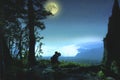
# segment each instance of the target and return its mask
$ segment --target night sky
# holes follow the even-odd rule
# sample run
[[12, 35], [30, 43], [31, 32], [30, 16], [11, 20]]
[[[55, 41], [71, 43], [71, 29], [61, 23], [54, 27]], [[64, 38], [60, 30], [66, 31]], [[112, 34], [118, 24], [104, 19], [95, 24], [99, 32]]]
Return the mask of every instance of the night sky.
[[[46, 28], [46, 29], [41, 32], [41, 36], [42, 34], [44, 37], [44, 39], [42, 41], [44, 44], [42, 48], [44, 53], [43, 56], [49, 56], [53, 55], [55, 51], [58, 51], [62, 53], [62, 56], [74, 56], [78, 53], [80, 53], [81, 52], [77, 50], [80, 48], [82, 48], [83, 45], [89, 43], [98, 43], [100, 42], [102, 46], [102, 41], [105, 36], [106, 36], [107, 30], [108, 21], [109, 17], [111, 14], [112, 8], [114, 1], [115, 0], [49, 0], [51, 1], [55, 1], [59, 4], [60, 8], [59, 14], [49, 17], [45, 20], [44, 21]], [[89, 48], [92, 48], [92, 46], [89, 46]]]

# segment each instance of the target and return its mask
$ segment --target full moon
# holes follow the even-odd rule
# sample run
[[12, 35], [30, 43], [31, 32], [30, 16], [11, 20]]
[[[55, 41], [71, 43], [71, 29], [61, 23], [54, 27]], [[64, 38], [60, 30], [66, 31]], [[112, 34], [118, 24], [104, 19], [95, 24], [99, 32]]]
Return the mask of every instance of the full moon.
[[55, 2], [47, 2], [45, 6], [45, 9], [50, 12], [54, 15], [56, 15], [59, 11], [59, 5]]

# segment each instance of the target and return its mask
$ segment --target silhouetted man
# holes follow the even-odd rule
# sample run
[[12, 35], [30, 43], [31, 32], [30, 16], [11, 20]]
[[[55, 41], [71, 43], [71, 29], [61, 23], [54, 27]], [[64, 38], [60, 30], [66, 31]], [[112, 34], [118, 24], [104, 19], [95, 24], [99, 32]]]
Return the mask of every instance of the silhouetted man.
[[58, 57], [61, 56], [61, 53], [60, 53], [56, 51], [54, 55], [51, 57], [51, 61], [52, 65], [57, 64], [61, 63], [58, 61]]

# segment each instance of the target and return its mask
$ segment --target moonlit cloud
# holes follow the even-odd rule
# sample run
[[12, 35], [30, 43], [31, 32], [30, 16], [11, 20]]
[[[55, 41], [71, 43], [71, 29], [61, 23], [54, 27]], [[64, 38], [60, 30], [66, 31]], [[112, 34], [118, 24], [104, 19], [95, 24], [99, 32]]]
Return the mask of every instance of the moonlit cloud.
[[78, 49], [79, 47], [75, 45], [66, 45], [68, 46], [64, 46], [60, 49], [63, 55], [61, 56], [75, 56], [79, 53]]
[[90, 45], [87, 43], [94, 43], [92, 44], [97, 43], [101, 43], [102, 41], [100, 38], [96, 37], [85, 37], [83, 38], [77, 38], [72, 40], [71, 38], [71, 40], [63, 41], [62, 40], [58, 42], [57, 41], [57, 40], [53, 42], [51, 40], [51, 44], [47, 45], [43, 45], [42, 48], [42, 49], [44, 53], [43, 52], [42, 56], [52, 56], [56, 50], [57, 51], [59, 52], [63, 55], [61, 56], [68, 57], [72, 57], [78, 54], [79, 53], [81, 53], [77, 50], [81, 48], [83, 49], [83, 48], [87, 50], [87, 49], [92, 48], [92, 46], [88, 47], [89, 46], [86, 47], [85, 45]]
[[76, 55], [76, 54], [80, 52], [78, 51], [79, 47], [75, 45], [68, 45], [64, 46], [57, 47], [49, 46], [44, 46], [42, 47], [44, 54], [43, 52], [42, 56], [52, 56], [56, 50], [57, 51], [60, 52], [62, 56], [67, 57], [72, 57]]

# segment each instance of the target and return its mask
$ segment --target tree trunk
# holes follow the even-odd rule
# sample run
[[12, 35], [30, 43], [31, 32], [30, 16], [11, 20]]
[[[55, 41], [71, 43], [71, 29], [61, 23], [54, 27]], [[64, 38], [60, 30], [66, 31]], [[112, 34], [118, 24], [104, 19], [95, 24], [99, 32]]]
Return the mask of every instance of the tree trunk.
[[30, 21], [28, 21], [29, 35], [29, 49], [28, 60], [29, 66], [34, 66], [35, 64], [36, 59], [35, 58], [35, 41], [34, 28], [34, 22], [35, 18], [33, 6], [32, 0], [28, 0], [28, 20]]
[[3, 80], [4, 76], [4, 74], [5, 68], [9, 67], [13, 62], [13, 60], [10, 54], [9, 47], [8, 49], [7, 42], [4, 37], [3, 34], [2, 30], [0, 28], [0, 76], [1, 80]]
[[5, 39], [3, 35], [2, 30], [0, 30], [0, 47], [1, 51], [0, 49], [0, 55], [2, 55], [1, 58], [2, 56], [2, 60], [5, 65], [11, 64], [13, 61], [12, 62], [12, 57], [11, 57], [9, 49], [7, 45], [7, 41]]

